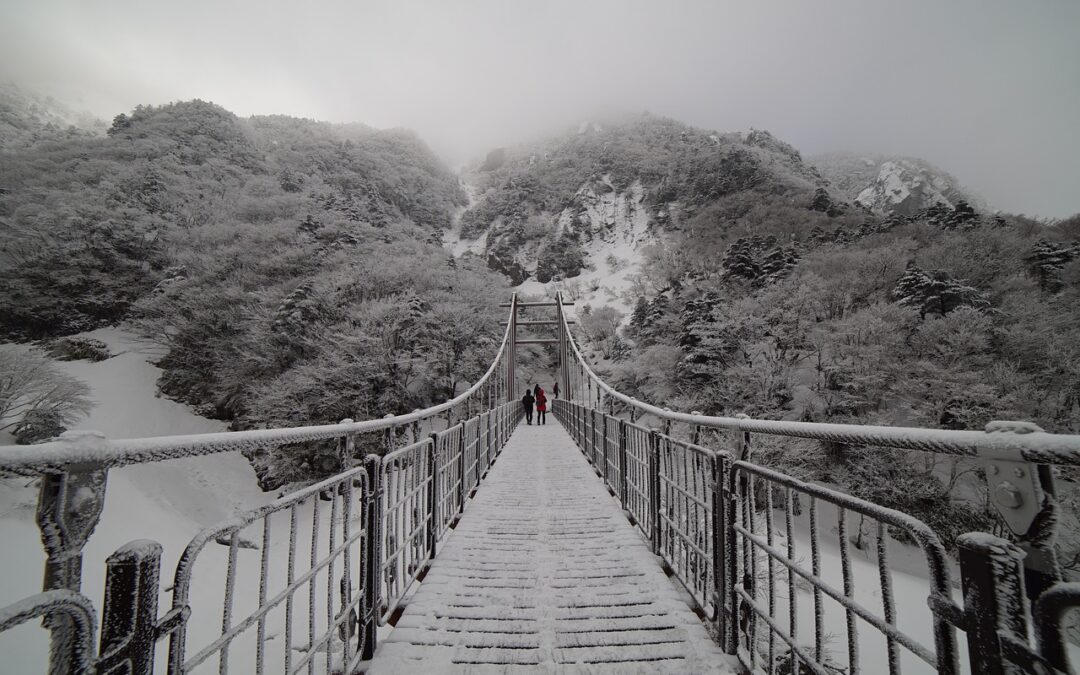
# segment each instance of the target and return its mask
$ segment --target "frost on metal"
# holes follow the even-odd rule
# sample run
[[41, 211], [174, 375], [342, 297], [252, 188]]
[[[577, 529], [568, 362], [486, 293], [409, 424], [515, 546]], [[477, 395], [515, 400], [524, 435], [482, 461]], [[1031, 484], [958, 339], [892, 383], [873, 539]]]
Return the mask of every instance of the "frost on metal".
[[705, 416], [677, 412], [645, 403], [619, 392], [601, 379], [588, 365], [565, 321], [565, 313], [560, 313], [569, 348], [566, 352], [573, 362], [568, 371], [578, 379], [574, 397], [591, 404], [591, 400], [581, 395], [583, 387], [591, 391], [595, 386], [597, 398], [603, 393], [629, 406], [639, 413], [651, 414], [664, 421], [684, 423], [695, 427], [714, 428], [829, 441], [853, 445], [876, 446], [964, 456], [992, 456], [1042, 464], [1080, 465], [1080, 435], [1051, 434], [1043, 431], [1036, 425], [1023, 422], [991, 422], [984, 432], [867, 425], [760, 420], [744, 417]]
[[72, 673], [81, 674], [90, 673], [93, 661], [93, 642], [95, 634], [95, 613], [91, 602], [84, 595], [65, 589], [56, 589], [34, 595], [0, 609], [0, 633], [35, 618], [42, 617], [49, 618], [64, 617], [71, 629], [58, 635], [51, 645], [50, 662], [55, 663], [67, 663]]

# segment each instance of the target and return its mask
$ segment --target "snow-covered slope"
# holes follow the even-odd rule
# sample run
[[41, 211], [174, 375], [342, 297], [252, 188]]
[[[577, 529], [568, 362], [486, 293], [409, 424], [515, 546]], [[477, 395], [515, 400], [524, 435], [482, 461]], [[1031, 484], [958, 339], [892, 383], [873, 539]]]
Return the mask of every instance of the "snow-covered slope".
[[[269, 502], [274, 495], [261, 492], [250, 464], [238, 452], [118, 468], [109, 472], [106, 502], [101, 521], [88, 542], [84, 555], [83, 592], [97, 604], [103, 596], [105, 558], [120, 546], [134, 539], [147, 538], [160, 542], [163, 546], [162, 580], [170, 579], [183, 548], [200, 529], [224, 520], [239, 511]], [[88, 383], [97, 406], [77, 428], [95, 430], [115, 438], [221, 431], [224, 424], [196, 416], [186, 406], [154, 396], [159, 370], [147, 362], [148, 350], [128, 333], [114, 329], [102, 329], [85, 335], [105, 341], [116, 356], [98, 363], [79, 361], [57, 363], [62, 369]], [[4, 541], [0, 558], [0, 607], [40, 590], [44, 555], [34, 518], [37, 490], [25, 479], [0, 479], [0, 541]], [[19, 673], [43, 672], [48, 633], [33, 622], [0, 635], [0, 654], [4, 654], [2, 672]], [[167, 603], [172, 599], [164, 593], [160, 602]], [[9, 437], [0, 439], [0, 445], [12, 442]]]
[[96, 135], [104, 134], [107, 127], [105, 122], [86, 112], [74, 110], [50, 97], [41, 96], [9, 82], [0, 82], [0, 149], [13, 149], [26, 146], [42, 138], [53, 138], [79, 134]]

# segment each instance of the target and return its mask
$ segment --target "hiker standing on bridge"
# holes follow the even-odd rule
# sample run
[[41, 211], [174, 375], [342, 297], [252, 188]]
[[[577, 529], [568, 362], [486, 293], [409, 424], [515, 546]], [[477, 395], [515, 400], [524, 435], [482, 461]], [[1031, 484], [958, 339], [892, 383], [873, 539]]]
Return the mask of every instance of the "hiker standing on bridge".
[[542, 424], [546, 424], [547, 398], [543, 389], [537, 383], [535, 398], [536, 402], [537, 420], [538, 425]]
[[556, 381], [553, 386], [553, 394], [555, 399], [559, 399], [559, 393], [560, 393], [558, 381]]
[[533, 393], [528, 390], [527, 389], [521, 401], [528, 426], [532, 423], [534, 399]]

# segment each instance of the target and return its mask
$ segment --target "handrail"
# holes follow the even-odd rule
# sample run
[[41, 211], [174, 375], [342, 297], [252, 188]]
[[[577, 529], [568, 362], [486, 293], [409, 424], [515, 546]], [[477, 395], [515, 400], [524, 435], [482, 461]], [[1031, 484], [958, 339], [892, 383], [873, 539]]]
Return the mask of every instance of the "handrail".
[[[410, 424], [439, 414], [464, 402], [481, 390], [495, 372], [507, 351], [512, 322], [508, 322], [498, 351], [485, 374], [465, 392], [443, 403], [405, 414], [366, 421], [282, 428], [124, 439], [110, 439], [94, 433], [79, 432], [66, 438], [30, 446], [10, 445], [0, 447], [0, 473], [31, 476], [43, 473], [61, 473], [65, 465], [86, 462], [104, 468], [263, 447], [269, 444], [286, 444], [335, 438]], [[516, 293], [511, 300], [511, 314], [517, 301]]]
[[676, 412], [643, 402], [621, 393], [605, 382], [589, 367], [567, 323], [565, 312], [559, 312], [563, 319], [563, 328], [573, 356], [584, 373], [601, 389], [613, 398], [641, 411], [666, 420], [703, 427], [795, 437], [857, 445], [870, 445], [962, 456], [1019, 460], [1039, 464], [1080, 465], [1080, 435], [1057, 434], [1031, 430], [1030, 426], [1015, 426], [993, 423], [984, 431], [927, 429], [923, 428], [763, 420], [746, 417], [711, 416]]

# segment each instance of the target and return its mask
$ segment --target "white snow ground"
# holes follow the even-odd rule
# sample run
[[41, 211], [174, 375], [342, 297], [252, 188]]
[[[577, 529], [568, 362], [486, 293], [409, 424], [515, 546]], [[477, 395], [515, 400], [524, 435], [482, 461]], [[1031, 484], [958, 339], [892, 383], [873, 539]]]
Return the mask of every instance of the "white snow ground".
[[[169, 587], [177, 560], [190, 539], [202, 528], [219, 522], [240, 511], [269, 502], [274, 495], [260, 491], [253, 471], [244, 456], [234, 452], [115, 469], [109, 472], [106, 502], [102, 518], [84, 550], [83, 591], [97, 605], [103, 596], [105, 558], [124, 543], [141, 538], [154, 539], [163, 545], [162, 586]], [[102, 329], [85, 335], [105, 341], [116, 356], [96, 364], [85, 361], [57, 362], [60, 367], [90, 385], [96, 405], [89, 417], [74, 428], [98, 430], [109, 437], [120, 438], [221, 431], [224, 423], [195, 416], [185, 405], [155, 396], [157, 378], [161, 371], [147, 362], [150, 350], [121, 329]], [[24, 479], [0, 479], [0, 541], [4, 542], [0, 558], [0, 607], [41, 590], [44, 554], [33, 515], [38, 491]], [[34, 621], [0, 635], [3, 673], [44, 673], [48, 634]], [[221, 585], [205, 586], [220, 606]], [[162, 611], [169, 606], [170, 594], [162, 593]], [[9, 437], [0, 439], [0, 445], [12, 442]]]

